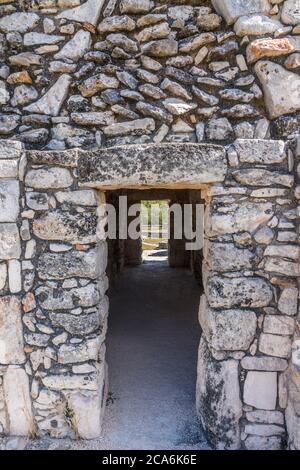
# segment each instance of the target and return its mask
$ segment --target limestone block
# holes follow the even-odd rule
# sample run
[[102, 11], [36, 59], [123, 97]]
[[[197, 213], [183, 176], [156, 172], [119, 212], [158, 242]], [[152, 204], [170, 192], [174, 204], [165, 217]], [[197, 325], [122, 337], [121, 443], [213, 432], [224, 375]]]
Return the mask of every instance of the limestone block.
[[240, 432], [239, 421], [242, 415], [242, 405], [240, 399], [240, 394], [238, 372], [238, 361], [232, 359], [224, 361], [216, 361], [212, 356], [203, 337], [200, 342], [198, 360], [196, 398], [197, 413], [205, 429], [208, 433], [213, 444], [219, 449], [238, 449], [240, 446]]
[[98, 20], [105, 0], [87, 0], [86, 2], [76, 7], [62, 12], [57, 15], [57, 18], [62, 18], [73, 21], [78, 22], [85, 23], [89, 23], [96, 26]]
[[294, 176], [290, 174], [286, 173], [282, 173], [261, 169], [254, 168], [252, 169], [248, 169], [238, 170], [232, 173], [235, 180], [244, 185], [251, 186], [264, 186], [281, 185], [287, 187], [292, 187], [294, 182]]
[[268, 282], [261, 278], [255, 277], [243, 278], [245, 277], [233, 278], [225, 278], [214, 276], [208, 280], [205, 292], [207, 296], [209, 304], [212, 308], [225, 308], [246, 307], [250, 308], [257, 307], [263, 307], [269, 305], [273, 297], [273, 292]]
[[278, 357], [259, 356], [259, 357], [255, 356], [253, 357], [249, 356], [245, 356], [241, 362], [241, 366], [245, 369], [249, 370], [266, 371], [286, 371], [288, 364], [286, 360]]
[[19, 299], [13, 296], [5, 296], [0, 298], [0, 364], [21, 364], [25, 362], [25, 357], [23, 347], [23, 332], [21, 316], [21, 307]]
[[297, 311], [298, 299], [298, 290], [297, 288], [289, 287], [291, 288], [287, 288], [283, 289], [278, 302], [278, 309], [283, 313], [291, 316], [296, 315]]
[[[72, 309], [77, 305], [83, 307], [91, 307], [98, 304], [100, 299], [100, 291], [101, 287], [93, 283], [91, 283], [86, 286], [67, 290], [62, 288], [54, 288], [46, 286], [42, 286], [36, 291], [41, 307], [42, 307], [48, 310], [53, 310]], [[105, 289], [107, 287], [105, 282]]]
[[6, 404], [9, 421], [9, 434], [16, 436], [31, 436], [34, 430], [34, 423], [33, 419], [29, 389], [29, 381], [25, 370], [18, 366], [14, 365], [9, 365], [6, 370], [3, 381], [4, 393]]
[[13, 32], [24, 33], [30, 30], [35, 28], [38, 23], [40, 19], [38, 15], [34, 13], [17, 12], [10, 15], [4, 17], [0, 19], [0, 31], [6, 33]]
[[277, 391], [277, 372], [265, 372], [249, 371], [247, 375], [244, 386], [244, 402], [247, 404], [259, 409], [272, 410], [276, 409]]
[[250, 424], [245, 426], [245, 433], [264, 437], [280, 435], [284, 435], [285, 431], [284, 427], [281, 427], [276, 425], [256, 424]]
[[241, 232], [253, 232], [261, 225], [266, 223], [272, 218], [274, 213], [271, 203], [262, 203], [242, 202], [238, 204], [236, 203], [230, 203], [230, 210], [225, 214], [216, 212], [213, 205], [211, 203], [205, 212], [205, 232], [208, 237], [211, 237]]
[[258, 36], [268, 34], [272, 34], [276, 31], [280, 29], [282, 25], [279, 20], [275, 20], [267, 16], [261, 15], [255, 15], [251, 16], [243, 16], [238, 19], [234, 26], [234, 30], [237, 36], [247, 36], [245, 35]]
[[265, 164], [273, 164], [280, 163], [284, 161], [286, 157], [285, 149], [285, 145], [284, 141], [276, 140], [248, 139], [237, 139], [234, 143], [234, 147], [238, 155], [240, 162], [244, 163]]
[[90, 49], [92, 41], [90, 32], [82, 30], [79, 30], [72, 38], [69, 42], [67, 42], [59, 52], [55, 54], [54, 58], [57, 60], [63, 60], [68, 59], [76, 62]]
[[264, 265], [264, 269], [265, 271], [275, 273], [280, 275], [294, 277], [298, 277], [300, 273], [300, 268], [299, 263], [288, 261], [285, 260], [279, 257], [269, 257], [265, 260]]
[[248, 249], [244, 249], [238, 248], [232, 243], [219, 243], [207, 241], [204, 246], [203, 254], [206, 262], [211, 270], [221, 272], [232, 271], [236, 271], [247, 268], [251, 270], [255, 255], [253, 252]]
[[281, 450], [282, 448], [281, 438], [277, 436], [264, 437], [260, 436], [252, 436], [250, 435], [245, 441], [245, 446], [247, 450]]
[[226, 156], [222, 147], [213, 145], [201, 144], [183, 144], [179, 143], [175, 145], [169, 144], [122, 146], [111, 149], [105, 149], [89, 154], [89, 158], [86, 158], [85, 152], [80, 152], [79, 163], [79, 178], [81, 185], [92, 187], [104, 187], [108, 188], [124, 187], [151, 186], [155, 185], [162, 187], [174, 186], [181, 187], [193, 187], [202, 183], [223, 181], [226, 171]]
[[255, 336], [257, 323], [256, 315], [253, 311], [239, 310], [212, 310], [207, 304], [205, 296], [202, 296], [201, 299], [199, 311], [199, 321], [205, 337], [209, 344], [216, 350], [228, 350], [232, 351], [237, 350], [247, 350], [250, 346]]
[[[73, 182], [73, 179], [69, 170], [64, 168], [56, 167], [43, 167], [45, 168], [35, 169], [29, 170], [25, 178], [25, 184], [30, 187], [37, 189], [50, 189], [67, 188], [71, 186]], [[40, 208], [43, 209], [48, 207], [45, 206]], [[29, 198], [33, 195], [29, 194], [28, 196]], [[47, 197], [45, 194], [44, 198]]]
[[0, 222], [16, 222], [19, 212], [19, 198], [20, 196], [19, 183], [17, 180], [9, 179], [0, 179]]
[[100, 345], [99, 338], [94, 338], [85, 341], [79, 344], [64, 344], [59, 347], [58, 354], [58, 362], [62, 364], [76, 363], [85, 362], [91, 360], [97, 361], [99, 352]]
[[3, 178], [16, 178], [18, 175], [18, 161], [16, 160], [6, 160], [0, 159], [0, 177]]
[[67, 313], [58, 313], [50, 312], [50, 318], [54, 326], [58, 326], [64, 328], [68, 332], [73, 335], [87, 335], [93, 333], [100, 328], [103, 323], [101, 313], [105, 314], [104, 313], [104, 309], [106, 306], [105, 312], [108, 313], [107, 305], [106, 301], [102, 300], [97, 311], [86, 315], [82, 314], [78, 315], [74, 315]]
[[273, 424], [284, 425], [284, 413], [280, 411], [275, 411], [257, 410], [253, 410], [255, 411], [250, 411], [246, 413], [247, 420], [254, 423], [269, 424]]
[[21, 157], [21, 154], [23, 146], [21, 142], [17, 141], [9, 140], [0, 140], [0, 159], [17, 159]]
[[284, 358], [289, 358], [291, 354], [291, 339], [286, 336], [281, 336], [272, 334], [262, 333], [260, 337], [259, 344], [259, 350], [263, 353], [268, 355], [273, 356]]
[[71, 212], [67, 212], [59, 210], [54, 210], [40, 217], [35, 219], [33, 223], [33, 233], [39, 238], [46, 240], [57, 240], [74, 244], [83, 244], [94, 243], [97, 239], [96, 235], [97, 221], [97, 216], [95, 212], [86, 211], [82, 213]]
[[229, 0], [212, 0], [212, 4], [216, 11], [226, 20], [227, 24], [233, 24], [239, 16], [246, 15], [256, 13], [268, 13], [270, 9], [270, 3], [266, 0]]
[[65, 74], [61, 75], [53, 86], [36, 102], [29, 105], [23, 109], [31, 113], [44, 114], [52, 116], [57, 116], [67, 96], [69, 88], [71, 81], [70, 75]]
[[[262, 85], [264, 91], [265, 103], [270, 116], [273, 119], [282, 115], [292, 113], [300, 109], [300, 77], [296, 74], [283, 68], [281, 65], [268, 61], [258, 61], [255, 67], [256, 73]], [[286, 83], [286, 87], [282, 87], [282, 83]]]
[[[93, 439], [101, 437], [102, 415], [102, 391], [100, 388], [97, 394], [96, 393], [85, 391], [68, 394], [67, 399], [68, 405], [74, 414], [74, 425], [76, 430], [76, 434], [82, 439]], [[103, 381], [103, 387], [104, 385], [104, 379]]]
[[0, 259], [6, 260], [11, 259], [19, 258], [21, 253], [21, 248], [19, 232], [17, 225], [14, 223], [0, 223]]
[[120, 10], [122, 14], [126, 13], [133, 14], [138, 14], [147, 13], [153, 7], [154, 3], [150, 0], [121, 0], [120, 5]]
[[283, 315], [266, 315], [264, 321], [263, 327], [263, 331], [266, 333], [282, 335], [293, 335], [295, 330], [295, 323], [294, 319], [288, 317]]
[[286, 0], [283, 4], [281, 15], [281, 20], [284, 24], [289, 25], [298, 25], [300, 22], [300, 16], [299, 1], [297, 0]]
[[45, 387], [55, 390], [91, 390], [97, 391], [99, 388], [99, 374], [87, 374], [81, 375], [77, 374], [71, 375], [59, 374], [55, 375], [49, 375], [42, 378], [42, 381]]

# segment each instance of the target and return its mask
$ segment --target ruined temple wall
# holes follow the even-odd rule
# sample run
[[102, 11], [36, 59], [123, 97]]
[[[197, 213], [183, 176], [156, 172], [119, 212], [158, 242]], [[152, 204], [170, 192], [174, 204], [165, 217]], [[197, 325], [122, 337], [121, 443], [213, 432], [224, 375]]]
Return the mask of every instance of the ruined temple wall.
[[62, 149], [75, 147], [96, 148], [126, 143], [193, 142], [210, 142], [227, 143], [238, 138], [284, 138], [299, 131], [299, 120], [297, 112], [300, 108], [299, 79], [299, 14], [296, 0], [279, 1], [259, 0], [248, 2], [239, 0], [185, 1], [119, 0], [32, 0], [16, 2], [12, 0], [0, 5], [0, 82], [1, 92], [0, 137], [21, 140], [27, 148]]

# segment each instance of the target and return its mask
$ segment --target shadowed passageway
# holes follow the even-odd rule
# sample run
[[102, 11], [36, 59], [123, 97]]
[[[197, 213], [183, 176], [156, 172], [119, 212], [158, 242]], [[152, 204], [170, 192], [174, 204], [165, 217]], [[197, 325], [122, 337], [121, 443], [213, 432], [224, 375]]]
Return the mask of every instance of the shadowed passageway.
[[110, 449], [124, 449], [203, 448], [207, 446], [195, 413], [195, 395], [197, 352], [200, 334], [197, 316], [199, 303], [200, 289], [189, 270], [169, 268], [166, 261], [150, 261], [149, 257], [147, 262], [138, 267], [125, 269], [111, 293], [109, 325], [107, 343], [107, 358], [109, 369], [109, 391], [113, 402], [106, 409], [103, 446]]

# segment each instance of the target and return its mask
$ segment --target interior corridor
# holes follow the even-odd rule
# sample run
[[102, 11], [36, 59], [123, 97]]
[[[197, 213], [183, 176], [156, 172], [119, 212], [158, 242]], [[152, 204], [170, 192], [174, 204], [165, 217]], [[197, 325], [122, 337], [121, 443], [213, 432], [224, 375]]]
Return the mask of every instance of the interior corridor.
[[200, 335], [200, 330], [197, 317], [199, 303], [200, 289], [191, 272], [183, 268], [169, 268], [167, 261], [149, 261], [149, 256], [147, 261], [136, 267], [126, 267], [111, 292], [109, 324], [107, 342], [107, 359], [109, 370], [109, 403], [107, 407], [104, 425], [104, 437], [100, 448], [113, 449], [202, 449], [208, 447], [195, 413], [195, 396], [197, 351]]

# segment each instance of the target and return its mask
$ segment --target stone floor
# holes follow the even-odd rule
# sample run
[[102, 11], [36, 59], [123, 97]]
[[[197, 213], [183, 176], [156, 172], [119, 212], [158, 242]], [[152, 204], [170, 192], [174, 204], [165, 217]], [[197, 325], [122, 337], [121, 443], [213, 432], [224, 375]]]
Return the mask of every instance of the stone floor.
[[195, 391], [197, 351], [200, 334], [197, 318], [200, 290], [189, 270], [169, 268], [166, 261], [159, 256], [148, 256], [142, 267], [126, 268], [111, 293], [111, 301], [107, 356], [110, 380], [109, 389], [110, 402], [107, 407], [104, 425], [104, 438], [91, 441], [78, 441], [45, 439], [26, 443], [3, 440], [2, 445], [26, 447], [32, 449], [102, 449], [106, 450], [147, 449], [209, 449], [195, 413]]

